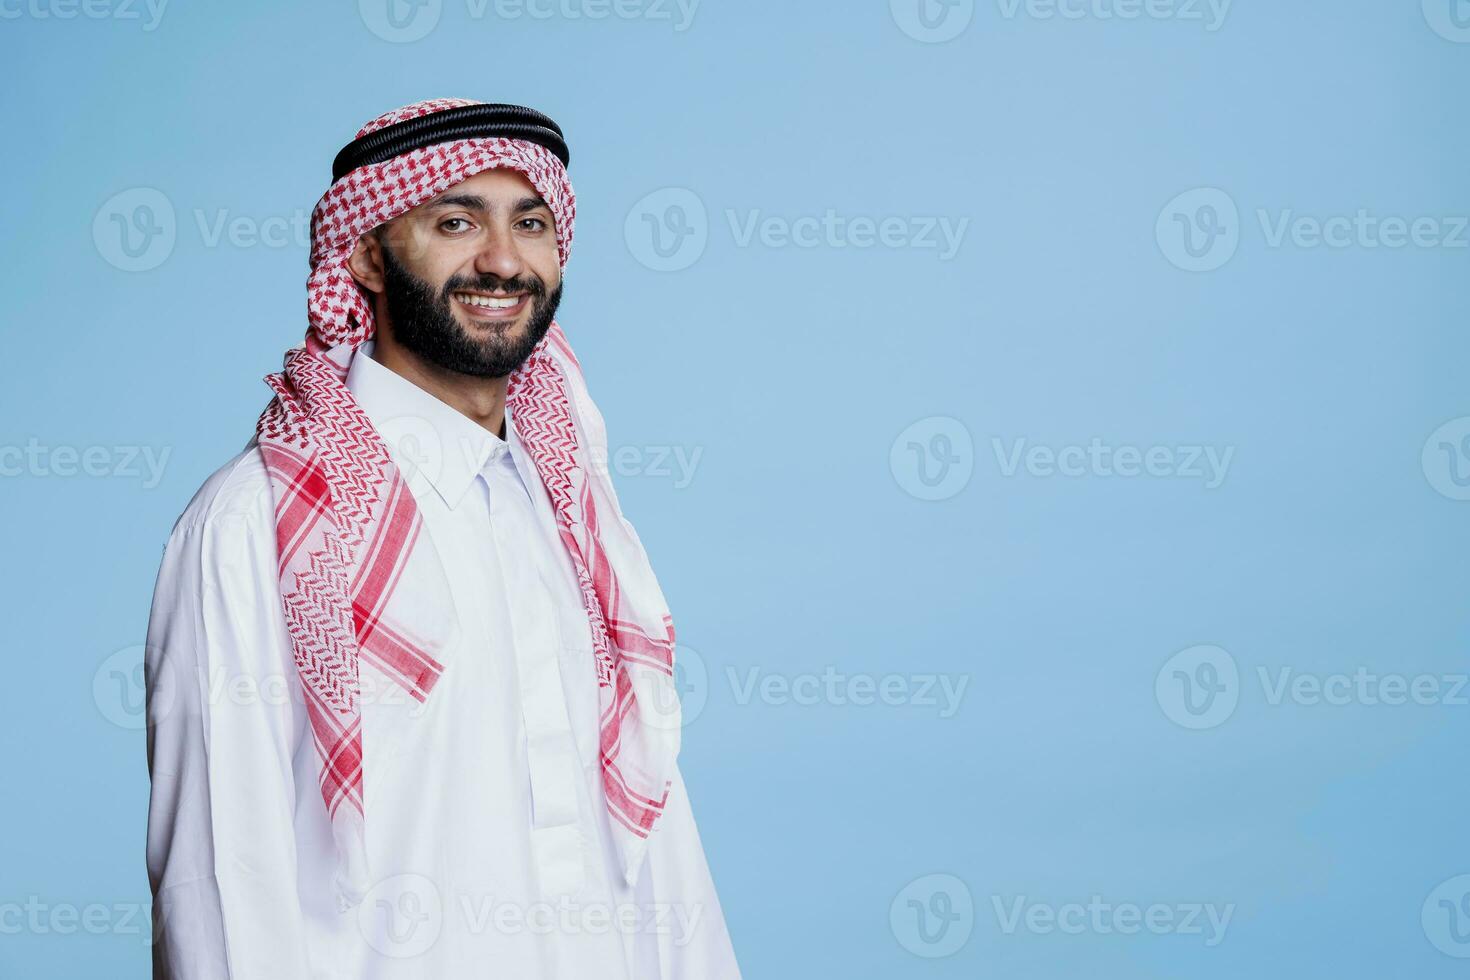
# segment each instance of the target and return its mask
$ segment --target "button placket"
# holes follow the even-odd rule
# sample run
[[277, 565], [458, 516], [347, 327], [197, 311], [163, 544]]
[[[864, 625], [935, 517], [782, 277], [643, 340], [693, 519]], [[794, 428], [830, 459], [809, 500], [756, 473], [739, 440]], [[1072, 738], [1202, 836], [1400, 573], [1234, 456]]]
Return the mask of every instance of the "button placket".
[[580, 773], [558, 658], [559, 633], [555, 618], [556, 612], [540, 572], [534, 549], [539, 544], [531, 538], [535, 513], [503, 443], [495, 446], [480, 475], [488, 495], [493, 539], [506, 590], [517, 685], [526, 740], [527, 766], [531, 784], [533, 852], [543, 888], [548, 895], [564, 894], [582, 887], [583, 873], [577, 792]]

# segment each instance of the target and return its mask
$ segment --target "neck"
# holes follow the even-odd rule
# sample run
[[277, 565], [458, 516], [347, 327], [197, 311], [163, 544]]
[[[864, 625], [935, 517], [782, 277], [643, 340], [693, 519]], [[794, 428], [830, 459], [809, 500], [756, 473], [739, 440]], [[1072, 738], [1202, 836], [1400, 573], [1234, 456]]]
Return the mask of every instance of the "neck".
[[479, 377], [454, 372], [427, 361], [392, 341], [385, 331], [378, 331], [372, 351], [373, 359], [449, 405], [499, 438], [504, 438], [505, 400], [509, 377]]

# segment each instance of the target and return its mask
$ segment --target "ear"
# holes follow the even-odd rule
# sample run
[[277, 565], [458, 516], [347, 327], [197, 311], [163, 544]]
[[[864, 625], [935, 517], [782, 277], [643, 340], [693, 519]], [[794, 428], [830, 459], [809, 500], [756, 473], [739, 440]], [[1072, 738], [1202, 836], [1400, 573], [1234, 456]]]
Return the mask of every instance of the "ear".
[[346, 263], [346, 267], [357, 283], [374, 294], [381, 294], [384, 289], [384, 274], [382, 246], [375, 232], [370, 232], [360, 237], [354, 251]]

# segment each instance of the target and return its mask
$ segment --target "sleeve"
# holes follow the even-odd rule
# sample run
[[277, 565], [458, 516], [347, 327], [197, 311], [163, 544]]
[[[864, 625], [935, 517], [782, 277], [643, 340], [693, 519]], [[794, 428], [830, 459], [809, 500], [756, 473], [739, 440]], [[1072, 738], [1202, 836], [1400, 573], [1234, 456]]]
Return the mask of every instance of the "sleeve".
[[155, 588], [145, 650], [150, 795], [146, 855], [153, 904], [154, 980], [308, 980], [310, 974], [297, 880], [293, 759], [305, 735], [305, 720], [291, 685], [299, 684], [282, 619], [275, 575], [274, 528], [267, 508], [264, 528], [247, 514], [210, 514], [206, 519], [177, 525], [167, 544]]

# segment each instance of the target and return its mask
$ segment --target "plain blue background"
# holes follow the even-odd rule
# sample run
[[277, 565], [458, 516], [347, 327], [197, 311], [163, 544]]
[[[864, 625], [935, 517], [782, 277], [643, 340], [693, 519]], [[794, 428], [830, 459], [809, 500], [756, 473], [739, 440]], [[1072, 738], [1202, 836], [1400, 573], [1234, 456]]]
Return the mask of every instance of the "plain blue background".
[[[1466, 639], [1470, 504], [1458, 498], [1466, 456], [1467, 234], [1454, 228], [1470, 210], [1470, 54], [1449, 2], [1235, 2], [1219, 23], [1202, 3], [1154, 4], [1133, 20], [1114, 16], [1127, 0], [1088, 0], [1075, 18], [1001, 0], [927, 10], [957, 36], [921, 41], [912, 4], [703, 1], [686, 24], [674, 5], [637, 0], [598, 20], [587, 0], [499, 10], [444, 0], [420, 40], [385, 40], [381, 5], [170, 2], [155, 23], [142, 5], [5, 0], [0, 40], [7, 71], [0, 254], [6, 285], [0, 446], [37, 446], [41, 464], [3, 461], [7, 674], [0, 703], [7, 788], [0, 812], [0, 976], [148, 977], [147, 929], [114, 910], [146, 905], [144, 744], [133, 690], [107, 691], [143, 639], [153, 578], [170, 525], [204, 477], [243, 446], [269, 393], [261, 379], [304, 334], [305, 242], [249, 239], [307, 214], [328, 182], [330, 158], [366, 118], [420, 98], [455, 96], [534, 104], [568, 131], [580, 211], [562, 319], [618, 445], [642, 454], [617, 477], [624, 508], [652, 554], [687, 654], [684, 768], [727, 919], [746, 977], [1461, 977], [1465, 893], [1467, 785]], [[1224, 480], [1005, 465], [1016, 440], [1056, 450], [1102, 445], [1231, 450]], [[1221, 942], [1191, 931], [1003, 928], [1014, 903], [1056, 911], [1094, 899], [1111, 904], [1234, 907]], [[826, 671], [918, 692], [927, 676], [968, 685], [952, 716], [920, 697], [864, 705], [823, 692], [813, 703], [743, 691], [749, 677], [799, 684]], [[1440, 678], [1435, 703], [1386, 705], [1355, 691], [1337, 705], [1271, 692], [1283, 669], [1322, 680], [1358, 672]], [[1432, 222], [1447, 241], [1393, 247], [1355, 230], [1342, 248], [1268, 234], [1278, 221], [1359, 213]], [[1204, 643], [1220, 647], [1239, 671], [1218, 693], [1236, 708], [1202, 729], [1185, 727], [1171, 657]], [[892, 243], [863, 246], [860, 234], [808, 247], [738, 233], [753, 218], [788, 223], [827, 214], [902, 223]], [[113, 214], [139, 219], [137, 188], [156, 190], [174, 211], [174, 244], [151, 269], [127, 272]], [[662, 190], [705, 211], [652, 211], [666, 230], [694, 226], [706, 242], [683, 269], [654, 269], [640, 201]], [[102, 929], [17, 926], [24, 907], [79, 908], [108, 906]], [[1170, 227], [1223, 228], [1217, 269], [1192, 272]], [[969, 223], [953, 257], [913, 240], [926, 218]], [[55, 475], [67, 448], [103, 447], [109, 475]], [[170, 453], [157, 485], [127, 466], [119, 447]], [[701, 453], [686, 486], [652, 456]], [[221, 219], [246, 218], [234, 243], [206, 234]], [[1198, 206], [1224, 193], [1239, 219]], [[951, 472], [936, 501], [923, 478]]]

